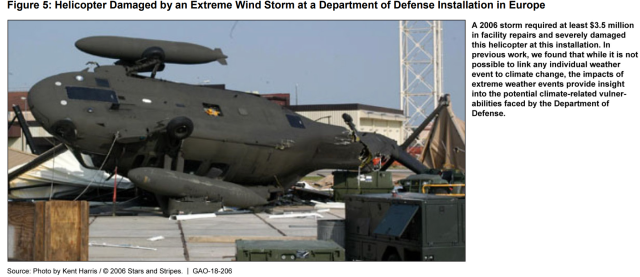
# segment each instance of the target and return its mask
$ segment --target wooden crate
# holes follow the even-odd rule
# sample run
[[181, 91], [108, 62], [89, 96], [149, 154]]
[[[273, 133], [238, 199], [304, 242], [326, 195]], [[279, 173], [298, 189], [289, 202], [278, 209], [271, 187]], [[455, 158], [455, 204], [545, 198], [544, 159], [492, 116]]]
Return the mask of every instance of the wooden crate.
[[87, 201], [44, 201], [32, 203], [27, 202], [17, 203], [9, 203], [9, 234], [8, 259], [13, 260], [46, 261], [88, 261], [88, 236], [89, 228], [88, 223], [89, 207]]

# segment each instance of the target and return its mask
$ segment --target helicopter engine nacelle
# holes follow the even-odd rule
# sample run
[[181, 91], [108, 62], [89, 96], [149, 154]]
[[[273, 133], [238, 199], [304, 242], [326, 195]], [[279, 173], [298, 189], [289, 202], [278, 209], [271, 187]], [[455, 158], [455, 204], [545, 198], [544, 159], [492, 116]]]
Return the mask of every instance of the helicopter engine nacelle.
[[233, 183], [201, 176], [157, 168], [141, 167], [129, 171], [127, 177], [138, 187], [153, 193], [160, 195], [177, 198], [186, 197], [205, 197], [212, 200], [221, 201], [228, 206], [245, 208], [266, 205], [268, 202], [265, 195], [259, 195], [249, 188]]
[[85, 38], [78, 40], [75, 44], [77, 48], [86, 53], [102, 57], [118, 59], [122, 61], [133, 62], [148, 57], [149, 51], [157, 51], [158, 48], [163, 52], [162, 59], [164, 63], [187, 64], [202, 64], [217, 61], [224, 65], [227, 57], [219, 48], [213, 49], [195, 44], [180, 42], [123, 37], [113, 36], [94, 36]]

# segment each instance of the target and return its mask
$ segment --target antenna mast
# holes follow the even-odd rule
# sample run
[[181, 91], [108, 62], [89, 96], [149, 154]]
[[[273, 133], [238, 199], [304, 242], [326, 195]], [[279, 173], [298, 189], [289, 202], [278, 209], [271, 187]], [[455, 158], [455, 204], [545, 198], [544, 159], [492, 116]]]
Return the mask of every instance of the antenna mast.
[[[400, 57], [400, 109], [404, 111], [405, 119], [401, 135], [405, 140], [413, 131], [438, 105], [438, 100], [442, 95], [442, 30], [441, 21], [399, 21]], [[419, 139], [415, 143], [423, 145]]]

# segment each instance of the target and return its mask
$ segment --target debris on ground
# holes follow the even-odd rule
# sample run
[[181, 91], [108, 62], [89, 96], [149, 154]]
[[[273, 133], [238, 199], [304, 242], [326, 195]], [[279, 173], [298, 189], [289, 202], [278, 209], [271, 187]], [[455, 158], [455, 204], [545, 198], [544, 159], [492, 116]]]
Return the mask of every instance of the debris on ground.
[[102, 243], [90, 242], [89, 245], [90, 246], [106, 247], [123, 248], [137, 249], [146, 250], [151, 250], [155, 251], [158, 249], [154, 248], [153, 248], [138, 246], [127, 244], [114, 244]]
[[292, 213], [277, 215], [270, 215], [269, 218], [293, 218], [308, 217], [323, 218], [323, 216], [318, 213], [314, 213], [316, 212], [312, 213]]
[[207, 214], [199, 214], [179, 215], [175, 215], [170, 217], [171, 220], [178, 220], [178, 221], [194, 219], [211, 218], [216, 217], [216, 214], [214, 213], [209, 213]]

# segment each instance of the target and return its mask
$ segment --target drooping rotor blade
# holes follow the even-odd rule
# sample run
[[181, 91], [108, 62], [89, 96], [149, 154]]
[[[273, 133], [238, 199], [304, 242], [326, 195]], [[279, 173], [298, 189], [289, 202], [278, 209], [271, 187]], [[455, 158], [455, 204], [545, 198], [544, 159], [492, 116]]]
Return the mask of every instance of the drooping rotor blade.
[[391, 164], [393, 160], [397, 161], [412, 171], [417, 174], [420, 174], [429, 172], [429, 168], [428, 168], [423, 164], [413, 157], [410, 154], [403, 150], [399, 151], [390, 157], [392, 157], [388, 163], [386, 164]]
[[360, 142], [365, 146], [365, 150], [372, 155], [379, 154], [390, 157], [390, 160], [396, 160], [409, 169], [418, 174], [429, 172], [429, 169], [409, 154], [403, 149], [397, 145], [396, 141], [382, 135], [373, 133], [361, 133]]
[[[439, 106], [423, 121], [419, 127], [414, 130], [414, 131], [405, 141], [400, 147], [404, 152], [407, 149], [432, 120], [437, 117], [441, 110], [447, 107], [450, 103], [450, 96], [451, 95], [447, 94], [441, 98]], [[396, 161], [394, 157], [393, 157], [382, 166], [381, 171], [385, 171], [392, 165], [394, 161]]]
[[450, 103], [449, 98], [449, 94], [448, 94], [441, 98], [439, 106], [423, 121], [405, 141], [400, 147], [405, 151], [408, 147], [419, 135], [435, 117], [437, 117], [441, 110], [447, 107]]

